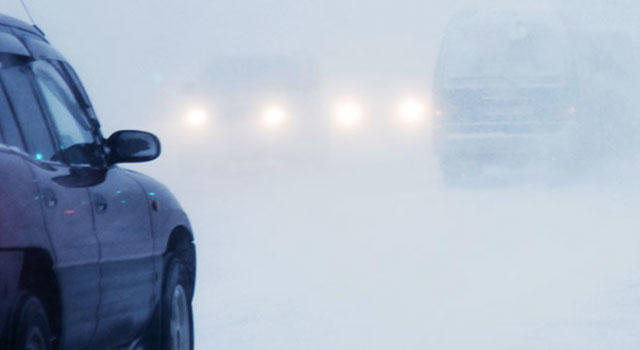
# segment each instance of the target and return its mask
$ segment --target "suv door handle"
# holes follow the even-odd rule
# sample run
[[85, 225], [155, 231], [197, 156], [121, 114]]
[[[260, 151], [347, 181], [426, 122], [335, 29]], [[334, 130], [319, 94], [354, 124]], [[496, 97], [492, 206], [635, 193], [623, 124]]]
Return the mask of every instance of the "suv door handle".
[[106, 199], [103, 196], [99, 195], [94, 195], [94, 204], [96, 212], [98, 212], [98, 213], [106, 211], [108, 207]]
[[57, 205], [58, 201], [56, 195], [54, 191], [50, 189], [44, 189], [42, 192], [42, 198], [47, 208], [53, 208]]

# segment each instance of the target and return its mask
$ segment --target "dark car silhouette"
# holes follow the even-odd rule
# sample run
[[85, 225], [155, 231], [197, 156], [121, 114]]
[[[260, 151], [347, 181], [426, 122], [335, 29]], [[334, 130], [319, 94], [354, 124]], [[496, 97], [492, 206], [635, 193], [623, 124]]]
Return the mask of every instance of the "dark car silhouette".
[[163, 185], [144, 175], [117, 167], [118, 163], [154, 160], [160, 153], [159, 141], [154, 135], [139, 131], [118, 131], [105, 140], [89, 99], [76, 74], [64, 58], [47, 42], [39, 29], [7, 16], [0, 15], [0, 349], [193, 349], [192, 301], [195, 277], [195, 250], [192, 233], [187, 217], [176, 200]]

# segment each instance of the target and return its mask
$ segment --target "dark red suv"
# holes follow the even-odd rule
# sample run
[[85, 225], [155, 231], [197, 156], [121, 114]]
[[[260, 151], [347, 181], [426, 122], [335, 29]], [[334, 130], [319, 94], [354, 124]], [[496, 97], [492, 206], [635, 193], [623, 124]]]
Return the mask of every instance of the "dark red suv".
[[0, 349], [193, 349], [192, 301], [195, 277], [195, 250], [191, 228], [186, 215], [176, 200], [163, 185], [144, 175], [118, 167], [117, 163], [151, 161], [160, 155], [160, 143], [154, 135], [139, 131], [118, 131], [105, 140], [89, 99], [78, 78], [69, 64], [46, 40], [38, 29], [13, 18], [0, 15]]

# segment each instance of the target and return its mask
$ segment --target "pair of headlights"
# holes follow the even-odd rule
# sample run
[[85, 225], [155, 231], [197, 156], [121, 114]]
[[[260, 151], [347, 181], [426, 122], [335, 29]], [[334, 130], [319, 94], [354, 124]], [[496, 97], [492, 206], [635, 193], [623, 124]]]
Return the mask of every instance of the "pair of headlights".
[[[414, 125], [422, 123], [427, 119], [429, 110], [427, 104], [423, 99], [417, 98], [405, 98], [398, 103], [395, 110], [390, 113], [400, 122], [409, 125]], [[341, 103], [336, 106], [334, 114], [334, 124], [338, 127], [348, 129], [357, 127], [365, 122], [366, 115], [364, 106], [356, 101], [352, 100], [348, 100]]]

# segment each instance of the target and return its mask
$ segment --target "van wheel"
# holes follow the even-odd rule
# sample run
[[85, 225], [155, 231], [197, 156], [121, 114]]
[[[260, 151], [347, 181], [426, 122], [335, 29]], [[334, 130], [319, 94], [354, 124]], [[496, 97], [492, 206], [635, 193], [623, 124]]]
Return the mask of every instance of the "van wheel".
[[164, 284], [161, 308], [161, 350], [193, 350], [194, 344], [193, 337], [193, 319], [191, 301], [191, 297], [189, 294], [189, 274], [187, 266], [177, 257], [169, 255], [167, 259], [168, 262]]
[[46, 313], [42, 305], [37, 298], [28, 295], [21, 298], [12, 320], [10, 333], [9, 337], [11, 346], [10, 349], [21, 350], [51, 350], [51, 331]]

